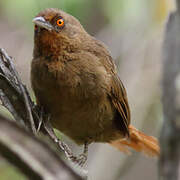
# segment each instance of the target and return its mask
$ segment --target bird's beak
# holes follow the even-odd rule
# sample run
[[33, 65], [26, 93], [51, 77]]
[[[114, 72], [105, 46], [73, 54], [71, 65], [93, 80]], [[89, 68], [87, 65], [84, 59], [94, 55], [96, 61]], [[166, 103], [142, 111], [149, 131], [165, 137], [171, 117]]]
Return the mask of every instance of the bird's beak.
[[53, 26], [42, 17], [41, 16], [39, 17], [35, 17], [32, 21], [34, 24], [42, 28], [44, 28], [50, 31], [54, 30], [53, 29]]

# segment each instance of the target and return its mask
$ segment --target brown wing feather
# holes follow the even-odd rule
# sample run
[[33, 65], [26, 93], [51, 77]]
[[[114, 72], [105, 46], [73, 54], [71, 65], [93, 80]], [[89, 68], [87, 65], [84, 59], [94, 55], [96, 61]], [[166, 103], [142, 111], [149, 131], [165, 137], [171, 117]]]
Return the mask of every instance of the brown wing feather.
[[114, 119], [115, 121], [116, 126], [120, 128], [119, 129], [123, 131], [125, 135], [129, 135], [129, 129], [128, 127], [130, 123], [130, 112], [125, 89], [121, 81], [117, 75], [115, 77], [114, 75], [112, 82], [111, 91], [109, 95], [111, 99], [112, 103], [117, 110], [117, 114]]
[[[95, 51], [97, 56], [99, 56], [100, 60], [106, 69], [109, 74], [110, 72], [111, 78], [112, 76], [111, 86], [109, 94], [108, 94], [112, 103], [116, 109], [117, 111], [114, 120], [117, 127], [120, 131], [124, 132], [125, 135], [129, 135], [129, 129], [128, 127], [130, 123], [130, 111], [128, 103], [126, 91], [123, 85], [123, 84], [118, 76], [117, 72], [116, 67], [109, 52], [106, 48], [104, 44], [94, 39], [94, 42], [101, 48], [97, 48], [95, 49], [91, 48], [91, 50]], [[97, 49], [101, 49], [101, 52], [97, 52]]]

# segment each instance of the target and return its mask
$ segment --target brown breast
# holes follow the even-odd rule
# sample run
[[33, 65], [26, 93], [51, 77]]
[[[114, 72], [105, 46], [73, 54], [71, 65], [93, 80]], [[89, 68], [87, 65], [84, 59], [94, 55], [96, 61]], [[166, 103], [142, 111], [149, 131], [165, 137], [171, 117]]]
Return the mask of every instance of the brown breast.
[[[69, 62], [65, 64], [61, 61], [51, 62], [44, 59], [34, 59], [32, 62], [31, 79], [33, 88], [39, 104], [43, 105], [47, 112], [51, 114], [52, 124], [58, 129], [73, 139], [78, 143], [83, 143], [86, 141], [109, 141], [114, 137], [115, 129], [113, 121], [114, 114], [115, 110], [113, 108], [111, 103], [108, 98], [107, 94], [108, 88], [108, 84], [110, 79], [109, 75], [101, 64], [95, 61], [80, 62], [75, 60]], [[86, 58], [92, 58], [91, 55], [86, 54]], [[103, 131], [103, 137], [101, 135]]]

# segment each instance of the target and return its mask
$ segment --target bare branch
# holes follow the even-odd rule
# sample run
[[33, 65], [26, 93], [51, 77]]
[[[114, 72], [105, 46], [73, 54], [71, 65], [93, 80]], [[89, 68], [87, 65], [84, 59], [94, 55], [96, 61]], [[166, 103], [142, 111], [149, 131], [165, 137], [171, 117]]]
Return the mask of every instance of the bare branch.
[[[3, 95], [0, 100], [4, 100], [2, 98], [6, 99], [9, 103], [11, 103], [11, 109], [8, 108], [16, 120], [22, 119], [21, 120], [21, 122], [24, 121], [24, 123], [28, 129], [34, 133], [36, 132], [36, 130], [34, 120], [32, 117], [32, 108], [29, 102], [28, 96], [23, 84], [21, 82], [17, 72], [14, 67], [12, 60], [3, 49], [0, 49], [0, 88]], [[13, 106], [14, 109], [12, 109]]]
[[30, 179], [45, 179], [43, 180], [50, 179], [55, 180], [59, 179], [64, 180], [79, 180], [83, 179], [79, 176], [59, 158], [59, 156], [54, 152], [44, 143], [36, 138], [13, 122], [6, 119], [0, 116], [0, 152], [9, 162], [13, 164], [17, 167]]
[[176, 80], [180, 73], [180, 17], [179, 10], [180, 12], [179, 5], [177, 12], [171, 14], [168, 21], [167, 26], [164, 43], [163, 50], [163, 104], [164, 118], [164, 122], [161, 134], [160, 143], [161, 141], [161, 147], [160, 170], [160, 175], [163, 180], [170, 180], [168, 179], [175, 180], [180, 179], [180, 173], [178, 173], [178, 169], [180, 169], [180, 115], [178, 112], [180, 107], [177, 106], [177, 93]]

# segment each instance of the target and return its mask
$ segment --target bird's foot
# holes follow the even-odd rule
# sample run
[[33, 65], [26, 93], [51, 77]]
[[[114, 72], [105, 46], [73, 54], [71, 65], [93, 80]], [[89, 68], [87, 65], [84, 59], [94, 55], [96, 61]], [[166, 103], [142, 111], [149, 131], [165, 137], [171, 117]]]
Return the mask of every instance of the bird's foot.
[[[62, 141], [58, 138], [54, 132], [54, 131], [51, 125], [49, 119], [50, 121], [50, 117], [48, 114], [46, 117], [46, 120], [41, 123], [43, 123], [43, 127], [44, 127], [47, 133], [56, 144], [58, 144], [58, 145], [65, 154], [68, 159], [77, 165], [81, 167], [83, 167], [86, 161], [87, 161], [88, 149], [88, 143], [85, 142], [84, 147], [83, 153], [78, 156], [73, 155], [73, 153], [67, 144]], [[41, 127], [41, 124], [40, 125]]]
[[87, 160], [87, 151], [85, 146], [84, 148], [84, 152], [78, 156], [73, 155], [72, 151], [71, 150], [68, 146], [68, 145], [63, 142], [59, 140], [59, 141], [58, 143], [61, 148], [65, 153], [68, 159], [74, 163], [75, 164], [81, 167], [83, 167], [85, 163]]
[[37, 134], [39, 132], [43, 123], [44, 110], [43, 107], [40, 107], [40, 115], [38, 116], [40, 116], [37, 129]]
[[73, 156], [73, 155], [69, 157], [70, 160], [77, 165], [81, 167], [83, 167], [85, 164], [87, 160], [87, 154], [81, 153], [83, 154], [81, 154], [78, 156]]
[[62, 149], [65, 154], [67, 158], [77, 165], [81, 167], [83, 167], [85, 163], [87, 160], [88, 149], [88, 145], [86, 142], [84, 145], [84, 149], [83, 153], [78, 156], [74, 156], [73, 153], [67, 144], [62, 141], [56, 136], [52, 127], [50, 124], [49, 120], [49, 116], [47, 121], [43, 121], [43, 125], [46, 131], [54, 142], [58, 144], [58, 146]]
[[87, 160], [88, 152], [88, 144], [86, 141], [84, 144], [84, 149], [83, 153], [78, 156], [72, 156], [70, 157], [71, 161], [80, 166], [81, 167], [83, 167]]

